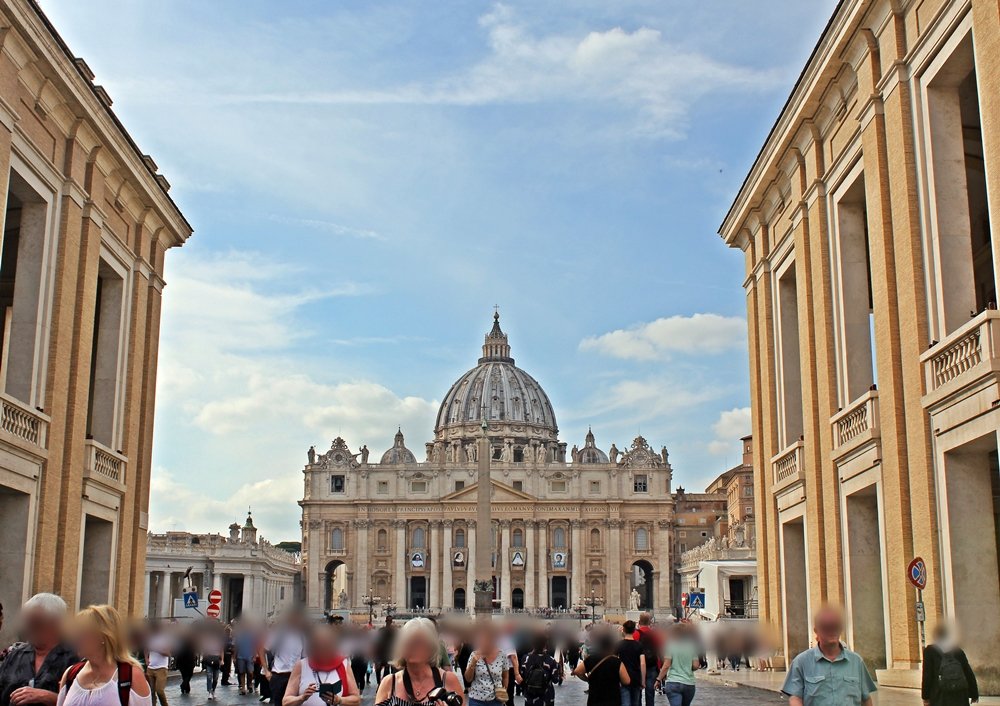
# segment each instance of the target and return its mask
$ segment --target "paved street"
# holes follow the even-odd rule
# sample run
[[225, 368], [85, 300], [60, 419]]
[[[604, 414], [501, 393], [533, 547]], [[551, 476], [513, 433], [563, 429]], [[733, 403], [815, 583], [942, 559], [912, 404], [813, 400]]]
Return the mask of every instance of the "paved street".
[[[766, 691], [744, 686], [732, 686], [700, 680], [694, 706], [744, 706], [788, 703], [784, 698]], [[202, 706], [206, 704], [204, 679], [197, 673], [192, 681], [192, 694], [185, 696], [180, 694], [179, 681], [176, 677], [171, 677], [167, 691], [170, 706]], [[556, 706], [585, 706], [586, 700], [583, 681], [570, 677], [562, 686], [556, 689]], [[224, 687], [220, 685], [216, 693], [218, 706], [258, 706], [257, 697], [240, 697], [236, 686]], [[369, 686], [363, 696], [363, 706], [372, 706], [374, 699], [374, 686]], [[657, 695], [656, 706], [667, 706], [666, 697]], [[523, 706], [523, 699], [516, 696], [515, 705]]]

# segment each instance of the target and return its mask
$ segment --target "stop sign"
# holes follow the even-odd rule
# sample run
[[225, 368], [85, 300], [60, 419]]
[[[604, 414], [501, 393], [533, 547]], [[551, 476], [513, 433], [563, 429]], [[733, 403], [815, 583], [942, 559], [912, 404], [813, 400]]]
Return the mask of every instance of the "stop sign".
[[207, 606], [206, 611], [206, 615], [210, 618], [214, 619], [219, 617], [221, 611], [220, 606], [216, 603], [212, 603]]
[[213, 589], [208, 595], [208, 601], [210, 605], [218, 606], [222, 601], [223, 595], [220, 589]]

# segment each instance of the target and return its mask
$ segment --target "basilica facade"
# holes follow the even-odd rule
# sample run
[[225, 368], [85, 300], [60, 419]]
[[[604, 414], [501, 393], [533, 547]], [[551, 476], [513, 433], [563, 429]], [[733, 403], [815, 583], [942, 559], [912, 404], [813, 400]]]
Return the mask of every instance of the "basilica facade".
[[[355, 451], [339, 437], [324, 454], [309, 449], [302, 508], [304, 582], [307, 606], [313, 611], [342, 610], [368, 615], [367, 595], [395, 605], [397, 611], [460, 611], [472, 606], [477, 531], [491, 533], [494, 605], [500, 611], [569, 610], [596, 601], [598, 613], [622, 614], [637, 601], [642, 609], [665, 615], [672, 609], [671, 552], [673, 532], [672, 471], [665, 448], [655, 452], [641, 435], [625, 448], [600, 449], [592, 432], [571, 449], [560, 439], [554, 409], [538, 381], [516, 366], [497, 314], [477, 365], [460, 377], [443, 398], [431, 442], [426, 443], [420, 460], [407, 446], [401, 429], [382, 457], [370, 458], [367, 446]], [[491, 527], [476, 527], [478, 440], [486, 433], [491, 451]]]

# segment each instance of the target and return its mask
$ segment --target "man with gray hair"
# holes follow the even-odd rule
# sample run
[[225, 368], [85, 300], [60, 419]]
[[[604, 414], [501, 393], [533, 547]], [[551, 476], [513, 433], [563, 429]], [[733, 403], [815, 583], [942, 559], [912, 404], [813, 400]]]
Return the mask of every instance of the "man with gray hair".
[[19, 617], [25, 642], [14, 646], [0, 665], [0, 706], [55, 706], [61, 677], [66, 670], [78, 660], [73, 650], [65, 644], [63, 631], [67, 610], [66, 603], [59, 596], [49, 593], [39, 593], [28, 600], [23, 606]]

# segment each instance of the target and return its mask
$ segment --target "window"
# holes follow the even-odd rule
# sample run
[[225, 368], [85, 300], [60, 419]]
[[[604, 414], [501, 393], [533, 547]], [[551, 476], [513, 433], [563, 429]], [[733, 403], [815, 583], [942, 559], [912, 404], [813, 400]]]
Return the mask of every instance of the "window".
[[687, 534], [687, 532], [683, 530], [681, 531], [679, 531], [679, 537], [684, 538], [686, 538]]
[[524, 452], [522, 448], [514, 449], [513, 456], [513, 461], [519, 463], [524, 461]]
[[600, 494], [601, 490], [601, 482], [598, 480], [592, 480], [589, 485], [591, 494]]
[[744, 487], [744, 496], [749, 497], [753, 496], [753, 487], [748, 485]]
[[331, 478], [331, 492], [336, 493], [345, 493], [345, 475], [333, 475]]
[[387, 551], [387, 543], [388, 537], [386, 529], [378, 529], [376, 536], [376, 544], [377, 550], [382, 551]]
[[410, 483], [410, 488], [411, 492], [416, 493], [423, 493], [427, 492], [427, 482], [422, 480], [415, 480]]
[[422, 527], [418, 527], [413, 530], [412, 539], [412, 546], [415, 548], [425, 548], [425, 531]]
[[566, 492], [567, 488], [567, 482], [564, 480], [553, 480], [550, 484], [550, 488], [552, 492]]
[[707, 532], [701, 532], [701, 537], [706, 538], [707, 538]]
[[633, 488], [635, 493], [644, 493], [648, 492], [648, 476], [644, 474], [634, 475]]
[[553, 546], [559, 548], [566, 548], [566, 533], [564, 527], [556, 527], [553, 532]]
[[285, 586], [280, 586], [279, 589], [279, 600], [284, 600], [285, 598]]
[[518, 480], [514, 480], [512, 484], [513, 489], [519, 491], [523, 491], [523, 481]]
[[639, 551], [648, 550], [649, 548], [649, 533], [647, 528], [643, 527], [638, 527], [635, 532], [635, 549]]
[[680, 552], [682, 553], [687, 551], [687, 545], [682, 543], [680, 546]]
[[90, 437], [106, 446], [115, 448], [115, 413], [117, 404], [119, 360], [125, 280], [103, 257], [99, 263], [94, 319], [87, 432]]
[[590, 531], [590, 543], [591, 549], [596, 550], [600, 549], [600, 532], [596, 527]]
[[524, 536], [523, 531], [519, 528], [513, 530], [512, 535], [512, 546], [517, 548], [524, 547]]
[[455, 480], [454, 489], [456, 492], [464, 489], [465, 487], [465, 481], [460, 480], [456, 481]]
[[344, 550], [344, 534], [342, 528], [333, 528], [331, 535], [331, 549], [334, 551], [340, 551]]
[[779, 394], [779, 444], [781, 448], [786, 448], [798, 440], [803, 432], [803, 419], [800, 352], [798, 317], [797, 284], [795, 266], [793, 261], [778, 278], [777, 289], [777, 299], [776, 328], [778, 354], [775, 359], [778, 366]]
[[381, 480], [377, 482], [377, 494], [388, 494], [389, 490], [389, 486], [388, 481]]
[[466, 545], [466, 535], [464, 529], [460, 528], [456, 530], [454, 537], [454, 546], [460, 548], [464, 548]]
[[678, 517], [677, 519], [676, 517], [676, 522], [678, 525], [682, 525], [686, 524], [686, 518], [682, 517]]
[[699, 518], [699, 524], [702, 525], [706, 525], [707, 523], [707, 518], [703, 517]]
[[746, 515], [747, 514], [748, 515], [752, 514], [752, 507], [748, 506], [747, 505], [744, 509]]

